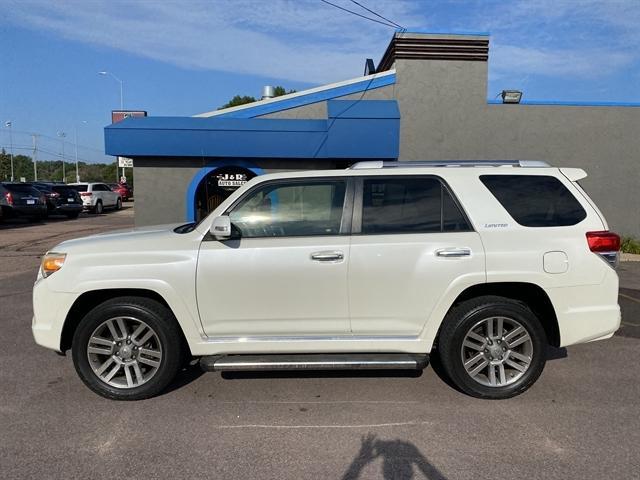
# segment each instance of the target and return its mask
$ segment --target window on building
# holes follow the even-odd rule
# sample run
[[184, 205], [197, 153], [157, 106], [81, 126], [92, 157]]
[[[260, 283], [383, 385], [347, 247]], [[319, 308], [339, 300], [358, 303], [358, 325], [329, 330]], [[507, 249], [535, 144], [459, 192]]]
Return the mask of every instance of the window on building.
[[294, 182], [285, 182], [271, 183], [252, 192], [239, 203], [229, 214], [231, 222], [241, 237], [247, 238], [264, 237], [297, 236], [336, 235], [340, 232], [346, 186], [345, 180], [322, 180], [324, 181]]
[[448, 191], [438, 178], [432, 177], [415, 177], [409, 178], [393, 176], [365, 179], [363, 185], [362, 234], [371, 234], [433, 233], [447, 231], [465, 231], [470, 230], [470, 226]]
[[521, 225], [529, 227], [550, 227], [574, 225], [586, 218], [586, 212], [569, 190], [556, 177], [539, 175], [483, 175], [479, 178], [515, 221]]

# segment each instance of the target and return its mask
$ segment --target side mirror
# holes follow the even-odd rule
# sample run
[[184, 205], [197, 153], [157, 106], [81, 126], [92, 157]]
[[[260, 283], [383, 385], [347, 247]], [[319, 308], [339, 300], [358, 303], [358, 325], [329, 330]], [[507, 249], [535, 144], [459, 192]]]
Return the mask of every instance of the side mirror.
[[229, 216], [219, 216], [214, 219], [211, 225], [210, 230], [211, 235], [218, 240], [225, 240], [231, 238], [231, 224]]

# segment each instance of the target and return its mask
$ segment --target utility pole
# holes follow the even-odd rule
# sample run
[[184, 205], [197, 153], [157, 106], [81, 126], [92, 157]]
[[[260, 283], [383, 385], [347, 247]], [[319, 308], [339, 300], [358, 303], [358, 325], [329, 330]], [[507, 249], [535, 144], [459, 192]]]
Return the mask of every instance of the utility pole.
[[32, 134], [33, 144], [33, 157], [34, 177], [34, 181], [38, 181], [37, 170], [37, 139], [38, 135], [36, 134]]
[[6, 123], [5, 121], [5, 126], [9, 128], [10, 144], [10, 153], [11, 175], [11, 182], [15, 181], [14, 180], [14, 162], [13, 153], [12, 132], [12, 123], [11, 121], [7, 121]]
[[[80, 181], [79, 171], [78, 154], [78, 138], [77, 125], [74, 126], [75, 138], [75, 153], [76, 175], [76, 182], [79, 183]], [[81, 123], [86, 125], [88, 121], [84, 120]]]
[[65, 163], [64, 148], [65, 143], [64, 138], [66, 137], [66, 133], [62, 131], [60, 131], [56, 134], [61, 138], [62, 146], [62, 154], [61, 152], [62, 160], [62, 179], [63, 183], [66, 183]]

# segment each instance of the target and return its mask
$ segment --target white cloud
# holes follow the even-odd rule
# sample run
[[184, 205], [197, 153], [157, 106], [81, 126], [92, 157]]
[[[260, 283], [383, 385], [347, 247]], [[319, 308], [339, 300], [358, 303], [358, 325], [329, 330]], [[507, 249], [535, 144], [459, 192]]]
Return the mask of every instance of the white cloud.
[[[276, 0], [261, 2], [240, 0], [150, 1], [129, 2], [100, 0], [54, 2], [37, 0], [27, 1], [9, 0], [8, 8], [4, 9], [8, 20], [14, 23], [53, 32], [67, 38], [109, 47], [188, 68], [226, 71], [317, 83], [334, 81], [361, 74], [365, 58], [382, 54], [392, 34], [392, 29], [347, 14], [315, 0], [298, 1]], [[398, 22], [415, 21], [417, 17], [411, 14], [411, 4], [405, 0], [391, 2], [368, 2], [368, 6], [374, 8]]]
[[540, 75], [556, 77], [597, 77], [607, 75], [632, 63], [634, 58], [630, 53], [616, 52], [611, 52], [600, 50], [549, 50], [509, 45], [493, 44], [491, 52], [491, 64], [497, 75], [511, 74], [530, 75]]

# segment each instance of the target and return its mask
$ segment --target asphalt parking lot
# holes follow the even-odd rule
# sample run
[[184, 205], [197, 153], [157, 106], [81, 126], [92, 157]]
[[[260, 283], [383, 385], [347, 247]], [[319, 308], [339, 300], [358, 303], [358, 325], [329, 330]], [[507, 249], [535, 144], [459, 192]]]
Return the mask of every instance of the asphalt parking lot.
[[640, 354], [640, 261], [621, 264], [623, 328], [610, 340], [550, 351], [548, 364], [538, 383], [524, 395], [507, 401], [481, 401], [464, 396], [447, 385], [430, 366], [420, 378], [397, 374], [234, 374], [200, 373], [197, 368], [186, 369], [169, 391], [154, 399], [134, 403], [112, 402], [96, 396], [77, 379], [70, 357], [62, 357], [35, 345], [31, 336], [31, 288], [41, 254], [63, 239], [131, 226], [133, 209], [128, 204], [124, 210], [99, 216], [83, 215], [76, 221], [50, 220], [42, 224], [12, 223], [0, 226], [0, 440], [0, 478], [155, 478], [408, 479], [561, 478], [565, 479], [638, 478], [640, 470]]

